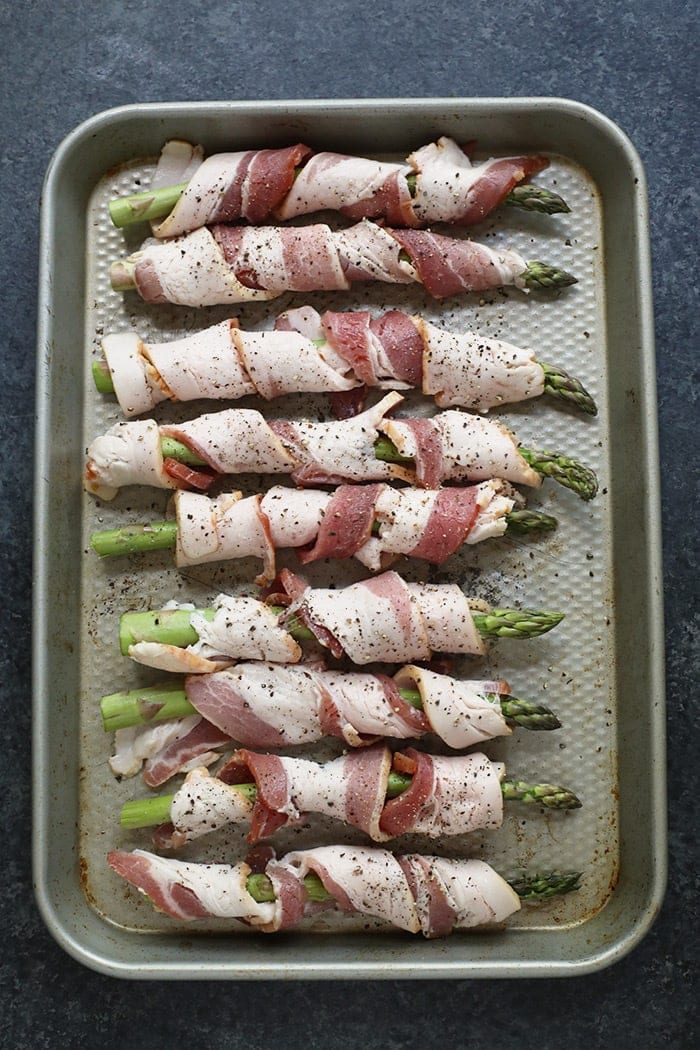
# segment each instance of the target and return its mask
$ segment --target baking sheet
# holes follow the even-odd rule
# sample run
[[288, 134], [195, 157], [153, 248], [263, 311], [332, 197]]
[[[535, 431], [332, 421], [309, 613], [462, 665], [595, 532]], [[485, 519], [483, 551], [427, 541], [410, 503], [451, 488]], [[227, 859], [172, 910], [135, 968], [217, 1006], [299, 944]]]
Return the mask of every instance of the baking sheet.
[[[563, 128], [572, 103], [474, 103], [300, 103], [210, 107], [189, 131], [196, 109], [159, 107], [135, 107], [102, 116], [121, 137], [118, 163], [98, 168], [75, 206], [84, 240], [59, 269], [73, 278], [79, 337], [51, 372], [51, 412], [59, 426], [70, 431], [76, 455], [51, 466], [51, 481], [65, 477], [63, 493], [50, 492], [51, 511], [68, 513], [81, 541], [77, 552], [73, 532], [49, 530], [38, 499], [40, 559], [57, 558], [56, 545], [73, 549], [70, 595], [61, 622], [74, 640], [65, 704], [77, 733], [64, 779], [79, 775], [79, 791], [64, 787], [61, 801], [75, 803], [76, 831], [67, 832], [73, 881], [79, 873], [83, 908], [103, 934], [97, 959], [55, 917], [56, 890], [52, 893], [50, 926], [74, 954], [110, 972], [152, 976], [381, 976], [387, 958], [413, 976], [551, 973], [602, 965], [641, 935], [659, 901], [663, 877], [662, 776], [658, 761], [659, 667], [628, 647], [639, 630], [651, 661], [661, 622], [653, 587], [659, 551], [651, 532], [637, 557], [647, 584], [633, 606], [619, 601], [634, 563], [634, 542], [618, 545], [630, 498], [623, 463], [636, 441], [636, 469], [656, 470], [653, 406], [640, 376], [653, 365], [653, 349], [642, 316], [619, 313], [621, 252], [630, 252], [607, 222], [611, 191]], [[120, 417], [115, 404], [94, 394], [89, 367], [103, 332], [132, 328], [146, 339], [164, 340], [238, 313], [242, 327], [266, 327], [280, 311], [305, 300], [319, 309], [404, 308], [456, 330], [469, 327], [536, 349], [539, 359], [561, 365], [580, 377], [599, 403], [597, 419], [580, 418], [545, 399], [498, 412], [524, 443], [574, 454], [598, 472], [601, 492], [591, 505], [549, 482], [530, 501], [559, 518], [559, 532], [541, 539], [492, 541], [461, 552], [437, 570], [409, 561], [396, 567], [409, 579], [451, 580], [496, 605], [562, 608], [568, 616], [555, 631], [530, 643], [495, 642], [486, 661], [461, 664], [460, 674], [509, 678], [516, 695], [540, 697], [560, 715], [564, 728], [552, 734], [517, 732], [484, 748], [492, 758], [505, 760], [512, 776], [567, 784], [581, 796], [585, 807], [573, 813], [546, 815], [512, 804], [502, 829], [438, 843], [407, 837], [391, 847], [482, 857], [507, 876], [523, 869], [577, 868], [585, 872], [581, 890], [541, 908], [524, 907], [499, 934], [457, 934], [445, 942], [425, 944], [360, 920], [325, 915], [302, 932], [273, 941], [215, 921], [183, 930], [154, 911], [106, 867], [108, 849], [147, 847], [147, 832], [122, 832], [115, 819], [123, 800], [147, 794], [138, 778], [116, 784], [107, 766], [110, 739], [102, 732], [97, 702], [101, 695], [158, 678], [117, 655], [118, 613], [178, 597], [205, 603], [221, 590], [251, 590], [253, 562], [175, 571], [168, 553], [100, 562], [87, 550], [90, 532], [125, 521], [163, 518], [168, 494], [131, 488], [106, 505], [83, 496], [75, 482], [88, 441]], [[439, 304], [414, 287], [356, 286], [348, 293], [282, 296], [270, 303], [196, 311], [145, 304], [109, 289], [109, 262], [139, 244], [144, 231], [117, 232], [106, 217], [106, 201], [147, 181], [153, 164], [137, 157], [156, 153], [165, 137], [193, 133], [209, 149], [288, 144], [300, 137], [310, 145], [399, 159], [440, 133], [479, 140], [479, 156], [508, 151], [548, 150], [554, 161], [538, 180], [560, 191], [572, 208], [570, 215], [546, 217], [503, 208], [469, 234], [561, 265], [579, 276], [579, 284], [551, 298], [512, 291], [455, 297]], [[648, 837], [645, 885], [612, 922], [626, 836], [641, 833], [623, 822], [629, 717], [620, 686], [642, 673], [647, 681], [640, 710], [647, 715], [644, 742], [656, 761], [627, 771], [646, 788], [647, 807], [634, 807]], [[279, 850], [330, 841], [362, 841], [340, 826], [315, 820], [308, 827], [276, 835]], [[192, 859], [237, 859], [246, 851], [241, 833], [222, 832], [187, 847]], [[271, 417], [329, 412], [324, 396], [283, 398], [264, 407]], [[362, 576], [360, 568], [329, 562], [303, 568], [312, 584], [343, 583]], [[621, 400], [618, 385], [621, 329], [628, 325], [624, 355], [635, 380], [628, 389], [648, 409], [631, 422], [629, 393]], [[65, 688], [66, 672], [49, 682], [37, 666], [43, 696], [36, 696], [43, 721], [50, 695]], [[191, 418], [212, 405], [160, 406], [160, 419]], [[621, 176], [616, 206], [641, 203], [639, 185]], [[39, 807], [36, 842], [38, 866], [47, 861], [49, 841], [39, 833], [47, 813]], [[67, 587], [58, 564], [54, 581], [43, 575], [53, 606]], [[558, 148], [540, 141], [546, 118], [559, 120]], [[57, 338], [56, 312], [66, 309], [51, 287], [44, 293], [52, 311], [51, 338]], [[653, 497], [635, 494], [640, 516], [653, 529]], [[40, 738], [36, 782], [46, 783], [45, 738]], [[40, 604], [37, 640], [50, 628], [47, 604]], [[412, 394], [400, 411], [434, 410]], [[304, 752], [320, 759], [340, 750], [332, 743]], [[575, 106], [588, 133], [598, 116]], [[143, 951], [157, 937], [163, 941], [157, 960]], [[44, 261], [55, 281], [59, 268], [52, 252]], [[604, 933], [599, 944], [589, 935], [593, 924]], [[40, 892], [40, 902], [48, 914], [49, 895]], [[644, 273], [636, 281], [641, 306]], [[617, 137], [619, 172], [624, 143]], [[67, 365], [76, 387], [61, 374]], [[531, 122], [539, 104], [541, 123]], [[296, 566], [291, 554], [280, 563]]]

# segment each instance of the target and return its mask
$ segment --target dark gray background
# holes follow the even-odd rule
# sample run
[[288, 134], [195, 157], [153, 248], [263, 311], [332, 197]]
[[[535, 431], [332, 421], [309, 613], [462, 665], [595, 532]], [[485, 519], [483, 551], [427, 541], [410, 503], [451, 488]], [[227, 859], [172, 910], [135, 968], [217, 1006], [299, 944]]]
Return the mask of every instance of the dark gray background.
[[[697, 735], [697, 705], [691, 705], [691, 684], [698, 667], [697, 552], [697, 344], [692, 337], [697, 315], [698, 34], [696, 5], [673, 0], [576, 4], [536, 0], [468, 4], [435, 0], [359, 3], [250, 0], [207, 4], [153, 1], [17, 3], [0, 0], [0, 38], [3, 60], [0, 287], [3, 293], [0, 408], [7, 462], [1, 474], [3, 566], [0, 599], [5, 618], [0, 650], [5, 711], [0, 777], [3, 820], [0, 980], [0, 1045], [15, 1048], [184, 1046], [377, 1048], [488, 1046], [544, 1050], [583, 1045], [691, 1046], [697, 1043]], [[617, 122], [637, 146], [647, 171], [651, 206], [662, 467], [669, 717], [670, 881], [664, 908], [650, 934], [630, 955], [609, 970], [576, 980], [263, 984], [185, 984], [122, 982], [87, 971], [56, 947], [33, 905], [30, 866], [30, 653], [32, 435], [38, 222], [41, 182], [53, 150], [78, 123], [104, 109], [130, 102], [215, 99], [558, 95], [589, 103]]]

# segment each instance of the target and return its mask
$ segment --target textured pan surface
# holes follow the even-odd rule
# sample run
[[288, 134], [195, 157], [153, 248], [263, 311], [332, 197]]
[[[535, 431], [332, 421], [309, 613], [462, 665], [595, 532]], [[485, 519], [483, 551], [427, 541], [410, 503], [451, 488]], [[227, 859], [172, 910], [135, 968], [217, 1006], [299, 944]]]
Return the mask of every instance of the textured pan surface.
[[[129, 108], [96, 118], [96, 136], [75, 133], [55, 162], [45, 206], [45, 307], [51, 311], [38, 350], [52, 365], [40, 394], [38, 456], [49, 487], [38, 474], [38, 557], [43, 569], [37, 605], [37, 818], [35, 826], [39, 896], [49, 923], [69, 950], [97, 967], [132, 976], [390, 976], [553, 974], [601, 966], [633, 944], [658, 906], [663, 876], [660, 625], [655, 527], [655, 432], [650, 331], [642, 303], [648, 292], [637, 161], [623, 137], [595, 113], [565, 102], [481, 102], [475, 103], [307, 103]], [[214, 149], [286, 144], [300, 139], [312, 145], [397, 159], [441, 133], [479, 141], [479, 154], [547, 150], [554, 162], [538, 179], [567, 198], [572, 214], [550, 218], [502, 208], [473, 232], [475, 238], [516, 248], [527, 258], [553, 261], [578, 275], [579, 285], [551, 298], [512, 292], [456, 297], [439, 304], [414, 287], [356, 286], [351, 292], [288, 296], [238, 309], [242, 327], [266, 326], [282, 309], [308, 301], [319, 309], [404, 308], [456, 330], [470, 327], [535, 349], [540, 360], [560, 364], [583, 379], [600, 406], [597, 419], [581, 419], [545, 399], [497, 413], [526, 444], [572, 453], [598, 471], [602, 492], [591, 505], [550, 483], [528, 501], [558, 516], [558, 533], [526, 542], [509, 538], [467, 549], [435, 571], [415, 562], [397, 566], [408, 578], [452, 580], [495, 605], [561, 608], [568, 616], [556, 631], [530, 643], [495, 642], [486, 661], [459, 666], [462, 675], [507, 677], [517, 695], [540, 698], [559, 713], [564, 728], [548, 735], [519, 732], [484, 749], [518, 777], [564, 783], [581, 795], [583, 810], [550, 815], [512, 804], [502, 829], [437, 843], [406, 837], [391, 848], [483, 857], [506, 875], [525, 869], [577, 868], [585, 872], [581, 891], [541, 908], [523, 908], [503, 932], [461, 935], [430, 945], [342, 916], [273, 942], [215, 922], [184, 931], [157, 913], [106, 868], [108, 849], [148, 847], [147, 832], [123, 833], [115, 820], [122, 802], [148, 793], [138, 777], [116, 785], [107, 765], [111, 742], [101, 729], [97, 700], [104, 693], [158, 679], [118, 655], [118, 613], [183, 596], [203, 604], [221, 590], [251, 590], [254, 563], [205, 567], [178, 574], [168, 553], [100, 562], [86, 549], [93, 529], [166, 516], [167, 493], [126, 489], [109, 505], [82, 496], [79, 479], [85, 445], [119, 417], [117, 405], [94, 394], [89, 368], [104, 332], [131, 328], [154, 342], [199, 329], [237, 311], [224, 307], [198, 311], [144, 304], [109, 289], [109, 262], [139, 244], [145, 231], [117, 232], [106, 217], [106, 201], [147, 181], [161, 140], [174, 135], [193, 138]], [[280, 851], [327, 841], [362, 841], [339, 825], [315, 821], [275, 838]], [[245, 853], [243, 834], [222, 832], [188, 847], [191, 859], [236, 859]], [[278, 417], [328, 412], [326, 398], [281, 398], [264, 409]], [[313, 583], [339, 585], [363, 574], [341, 563], [320, 563], [304, 573]], [[59, 267], [55, 246], [70, 193], [76, 229]], [[189, 418], [212, 405], [159, 406], [159, 419]], [[91, 171], [68, 191], [68, 170], [80, 157]], [[608, 151], [607, 166], [585, 144], [597, 135]], [[47, 832], [47, 818], [55, 808], [68, 823]], [[413, 395], [400, 411], [433, 411]], [[325, 744], [305, 753], [323, 759], [339, 749]], [[62, 876], [50, 865], [52, 852], [62, 857]], [[50, 777], [62, 753], [61, 779]], [[625, 870], [625, 855], [635, 858], [635, 871]], [[621, 211], [630, 215], [624, 238]]]

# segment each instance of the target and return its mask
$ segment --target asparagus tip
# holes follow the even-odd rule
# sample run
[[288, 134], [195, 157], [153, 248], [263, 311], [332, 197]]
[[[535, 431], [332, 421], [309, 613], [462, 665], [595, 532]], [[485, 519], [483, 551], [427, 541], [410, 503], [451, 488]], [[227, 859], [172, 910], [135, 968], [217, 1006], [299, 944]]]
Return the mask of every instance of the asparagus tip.
[[539, 261], [529, 261], [525, 270], [520, 276], [528, 288], [535, 290], [548, 290], [566, 287], [578, 283], [578, 279], [566, 271], [556, 266]]

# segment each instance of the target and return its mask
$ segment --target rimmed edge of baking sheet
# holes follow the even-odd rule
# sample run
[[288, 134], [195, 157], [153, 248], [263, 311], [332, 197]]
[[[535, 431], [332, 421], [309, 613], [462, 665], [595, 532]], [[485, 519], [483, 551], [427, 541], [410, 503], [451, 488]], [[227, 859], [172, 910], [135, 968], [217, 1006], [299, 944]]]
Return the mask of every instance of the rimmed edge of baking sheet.
[[[560, 99], [481, 99], [367, 100], [301, 102], [189, 103], [122, 107], [99, 115], [77, 128], [57, 150], [46, 177], [41, 228], [35, 496], [34, 687], [34, 866], [37, 902], [50, 930], [68, 952], [95, 969], [123, 977], [244, 978], [553, 976], [587, 972], [612, 963], [632, 948], [650, 927], [663, 897], [666, 864], [663, 656], [657, 430], [648, 231], [644, 177], [639, 159], [625, 135], [605, 117], [582, 104]], [[83, 284], [69, 267], [54, 266], [62, 239], [81, 227], [87, 193], [104, 170], [140, 152], [151, 153], [155, 125], [164, 139], [173, 121], [219, 119], [225, 114], [269, 112], [331, 117], [338, 112], [380, 110], [429, 119], [445, 112], [502, 122], [506, 138], [523, 138], [523, 120], [537, 121], [537, 148], [585, 160], [614, 208], [604, 210], [607, 246], [621, 223], [626, 239], [625, 252], [612, 252], [608, 261], [617, 300], [608, 319], [609, 335], [623, 350], [618, 369], [608, 377], [611, 402], [617, 406], [616, 430], [630, 435], [612, 455], [629, 460], [634, 445], [645, 496], [633, 538], [614, 533], [614, 565], [633, 563], [634, 572], [615, 572], [616, 606], [642, 612], [625, 633], [626, 659], [617, 661], [618, 672], [635, 678], [635, 709], [620, 719], [620, 876], [605, 908], [573, 930], [477, 934], [467, 941], [422, 944], [393, 934], [358, 942], [357, 936], [306, 939], [301, 935], [287, 936], [274, 943], [247, 938], [233, 961], [230, 940], [179, 935], [135, 937], [102, 921], [88, 905], [81, 888], [77, 837], [79, 794], [75, 771], [79, 763], [76, 703], [71, 701], [78, 681], [70, 673], [70, 643], [60, 629], [80, 599], [65, 587], [63, 555], [49, 543], [49, 534], [80, 535], [74, 502], [55, 493], [57, 484], [75, 492], [75, 439], [61, 443], [57, 397], [82, 397], [80, 368], [72, 358], [61, 359], [61, 349], [81, 337]], [[103, 148], [94, 171], [74, 168], [84, 146], [95, 139]], [[51, 601], [60, 593], [64, 602], [58, 626], [51, 612]], [[649, 701], [640, 719], [639, 692]], [[619, 163], [604, 164], [613, 152]]]

